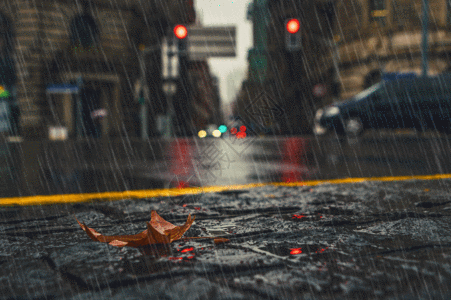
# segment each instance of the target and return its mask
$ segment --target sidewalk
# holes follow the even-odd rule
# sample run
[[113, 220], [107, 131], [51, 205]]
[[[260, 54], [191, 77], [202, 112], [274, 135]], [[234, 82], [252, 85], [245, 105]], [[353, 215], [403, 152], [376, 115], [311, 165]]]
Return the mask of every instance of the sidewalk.
[[[326, 184], [300, 187], [268, 186], [245, 190], [173, 197], [42, 206], [0, 208], [0, 229], [2, 246], [0, 250], [0, 299], [293, 299], [449, 299], [451, 295], [451, 200], [449, 196], [450, 180], [418, 181], [370, 182], [341, 185]], [[156, 210], [163, 218], [177, 225], [183, 224], [190, 213], [196, 216], [196, 221], [184, 236], [213, 236], [227, 237], [231, 242], [216, 245], [210, 240], [175, 241], [171, 245], [172, 253], [160, 258], [144, 256], [135, 248], [119, 248], [92, 241], [75, 221], [74, 215], [88, 226], [105, 235], [134, 234], [145, 230], [145, 222], [150, 220], [150, 210]]]

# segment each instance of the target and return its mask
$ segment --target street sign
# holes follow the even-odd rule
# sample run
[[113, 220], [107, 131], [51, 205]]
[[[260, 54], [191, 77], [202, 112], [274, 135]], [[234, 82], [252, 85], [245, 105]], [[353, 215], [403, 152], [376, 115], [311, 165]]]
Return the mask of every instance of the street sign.
[[77, 85], [65, 84], [52, 84], [47, 86], [46, 92], [52, 94], [56, 93], [61, 94], [70, 94], [79, 92], [79, 88]]
[[97, 109], [91, 112], [91, 118], [93, 119], [106, 117], [108, 114], [106, 109], [100, 108], [102, 109]]
[[49, 127], [49, 139], [52, 140], [67, 140], [68, 136], [68, 131], [66, 127], [60, 126], [51, 126], [53, 127]]
[[236, 29], [234, 26], [224, 27], [205, 27], [193, 26], [188, 28], [188, 55], [191, 60], [200, 60], [212, 57], [236, 57]]
[[135, 81], [134, 90], [134, 96], [135, 100], [136, 100], [142, 104], [144, 104], [140, 102], [150, 101], [150, 94], [148, 86], [146, 85], [143, 86], [143, 83], [141, 79], [139, 78]]
[[318, 98], [323, 97], [326, 95], [327, 90], [325, 85], [323, 84], [316, 84], [313, 89], [313, 95]]

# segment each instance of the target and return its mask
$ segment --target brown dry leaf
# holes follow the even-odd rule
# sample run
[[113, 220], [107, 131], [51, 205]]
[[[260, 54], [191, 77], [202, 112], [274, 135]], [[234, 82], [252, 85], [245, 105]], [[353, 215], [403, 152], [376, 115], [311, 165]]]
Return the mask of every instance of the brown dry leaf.
[[109, 244], [113, 246], [122, 247], [126, 246], [133, 247], [141, 247], [154, 244], [168, 244], [182, 237], [185, 232], [190, 228], [196, 217], [191, 218], [191, 215], [188, 216], [186, 223], [182, 226], [176, 226], [166, 221], [153, 210], [151, 213], [151, 221], [146, 223], [147, 225], [147, 230], [137, 234], [133, 235], [105, 236], [88, 227], [83, 223], [81, 223], [76, 219], [81, 228], [85, 231], [92, 240]]
[[220, 244], [230, 242], [230, 240], [226, 238], [215, 238], [214, 241], [215, 244]]

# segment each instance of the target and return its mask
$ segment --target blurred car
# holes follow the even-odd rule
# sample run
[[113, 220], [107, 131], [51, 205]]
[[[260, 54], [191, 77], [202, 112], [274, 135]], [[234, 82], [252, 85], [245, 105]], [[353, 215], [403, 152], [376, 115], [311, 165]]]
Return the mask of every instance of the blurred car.
[[334, 130], [339, 134], [351, 136], [357, 136], [363, 133], [365, 129], [374, 128], [412, 128], [422, 131], [426, 129], [434, 129], [449, 133], [451, 132], [451, 74], [442, 74], [434, 77], [428, 77], [402, 78], [380, 82], [363, 91], [355, 96], [340, 103], [336, 103], [321, 109], [316, 112], [313, 129], [316, 135], [322, 135]]
[[206, 129], [201, 130], [197, 133], [200, 138], [211, 137], [217, 138], [221, 137], [222, 133], [219, 130], [217, 125], [211, 124], [209, 125], [208, 125]]

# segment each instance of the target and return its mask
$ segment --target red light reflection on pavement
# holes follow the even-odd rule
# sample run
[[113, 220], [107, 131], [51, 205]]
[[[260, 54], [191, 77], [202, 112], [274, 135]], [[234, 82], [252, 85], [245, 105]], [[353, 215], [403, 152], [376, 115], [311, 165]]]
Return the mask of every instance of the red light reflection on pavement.
[[170, 155], [170, 171], [173, 176], [175, 176], [174, 181], [174, 185], [178, 188], [185, 188], [190, 186], [188, 180], [193, 173], [194, 175], [194, 167], [192, 163], [193, 150], [189, 140], [187, 139], [178, 139], [169, 143], [167, 150]]
[[183, 253], [185, 253], [191, 251], [193, 251], [195, 249], [192, 247], [184, 249], [180, 252]]
[[307, 147], [307, 140], [302, 138], [296, 137], [292, 137], [284, 139], [283, 149], [284, 147], [283, 158], [283, 164], [285, 167], [282, 172], [282, 178], [281, 178], [283, 182], [292, 182], [303, 181], [305, 176], [304, 171], [306, 169], [305, 162], [305, 158]]
[[303, 253], [302, 252], [302, 250], [301, 249], [303, 248], [292, 248], [290, 252], [291, 255], [295, 255]]
[[305, 217], [306, 216], [302, 214], [300, 215], [295, 214], [291, 217], [294, 219], [300, 219]]
[[178, 188], [180, 189], [188, 187], [189, 185], [188, 183], [184, 181], [180, 181], [177, 187]]

